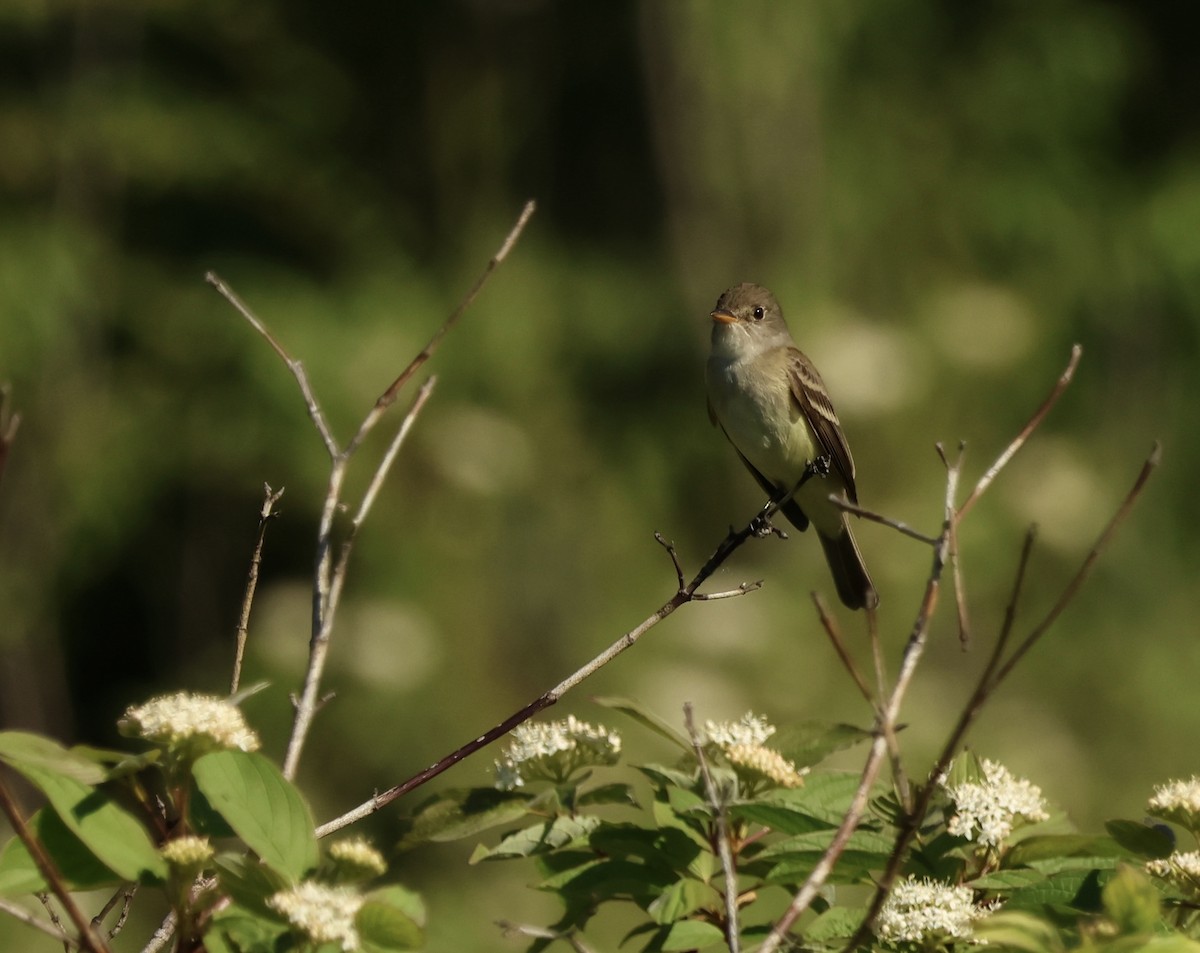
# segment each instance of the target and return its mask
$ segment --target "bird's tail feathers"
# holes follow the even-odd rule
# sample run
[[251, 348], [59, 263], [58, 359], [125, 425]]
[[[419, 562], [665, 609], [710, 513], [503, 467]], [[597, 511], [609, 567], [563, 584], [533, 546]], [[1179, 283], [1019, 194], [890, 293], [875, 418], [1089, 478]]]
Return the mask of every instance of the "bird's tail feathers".
[[875, 608], [878, 604], [878, 594], [872, 582], [850, 527], [843, 522], [843, 532], [837, 536], [833, 537], [818, 533], [819, 538], [832, 574], [841, 601], [850, 609]]

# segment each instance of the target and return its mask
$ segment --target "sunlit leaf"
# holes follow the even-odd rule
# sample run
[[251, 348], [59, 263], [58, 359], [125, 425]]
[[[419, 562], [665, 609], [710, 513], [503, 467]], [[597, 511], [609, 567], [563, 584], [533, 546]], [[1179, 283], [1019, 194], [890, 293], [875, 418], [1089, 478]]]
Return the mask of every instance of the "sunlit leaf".
[[203, 756], [194, 763], [193, 772], [197, 785], [214, 809], [224, 818], [243, 841], [268, 865], [291, 878], [298, 878], [316, 865], [318, 852], [311, 812], [296, 788], [286, 780], [272, 762], [261, 754], [236, 751], [218, 751]]
[[0, 731], [0, 760], [21, 772], [27, 767], [48, 774], [55, 774], [85, 784], [95, 785], [105, 780], [107, 772], [102, 765], [82, 752], [69, 750], [50, 739], [36, 734], [18, 731]]
[[23, 776], [42, 791], [61, 820], [102, 862], [123, 879], [134, 881], [166, 878], [166, 866], [142, 824], [104, 792], [72, 777], [23, 762], [14, 766]]
[[474, 836], [493, 827], [514, 822], [527, 814], [534, 803], [534, 796], [523, 792], [506, 792], [493, 788], [449, 789], [422, 804], [410, 819], [406, 819], [408, 829], [401, 837], [399, 845], [404, 850], [425, 842], [448, 842]]

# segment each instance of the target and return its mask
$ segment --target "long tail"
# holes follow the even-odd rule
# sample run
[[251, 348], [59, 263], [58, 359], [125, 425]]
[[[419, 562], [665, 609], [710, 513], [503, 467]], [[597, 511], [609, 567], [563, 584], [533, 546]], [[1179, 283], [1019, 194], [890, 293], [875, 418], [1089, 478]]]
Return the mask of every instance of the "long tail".
[[818, 534], [841, 601], [852, 610], [877, 607], [879, 599], [851, 530], [843, 518], [841, 535], [834, 537]]

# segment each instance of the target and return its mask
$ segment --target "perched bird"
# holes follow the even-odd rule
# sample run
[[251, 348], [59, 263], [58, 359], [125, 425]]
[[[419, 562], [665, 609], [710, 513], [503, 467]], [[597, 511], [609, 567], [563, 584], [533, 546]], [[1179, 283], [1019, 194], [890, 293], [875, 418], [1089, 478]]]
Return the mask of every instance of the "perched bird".
[[879, 599], [843, 511], [827, 498], [832, 492], [856, 503], [855, 468], [848, 445], [823, 381], [812, 363], [795, 345], [777, 301], [770, 290], [747, 282], [724, 291], [712, 312], [712, 346], [706, 369], [709, 417], [719, 425], [761, 487], [776, 501], [797, 487], [810, 465], [827, 464], [827, 473], [814, 472], [780, 509], [801, 532], [812, 522], [824, 551], [841, 601], [850, 609], [875, 608]]

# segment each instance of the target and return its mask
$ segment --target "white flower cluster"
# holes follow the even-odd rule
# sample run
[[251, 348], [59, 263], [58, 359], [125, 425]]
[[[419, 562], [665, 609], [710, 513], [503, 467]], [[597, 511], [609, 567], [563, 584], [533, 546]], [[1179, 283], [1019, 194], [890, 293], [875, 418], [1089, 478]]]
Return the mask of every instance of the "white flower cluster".
[[363, 837], [354, 837], [335, 842], [329, 847], [328, 856], [339, 868], [350, 868], [345, 872], [357, 878], [361, 875], [363, 879], [384, 874], [388, 868], [382, 854]]
[[787, 788], [802, 787], [807, 769], [798, 770], [793, 762], [786, 759], [779, 752], [762, 745], [737, 744], [724, 749], [727, 758], [736, 771], [750, 773], [775, 786]]
[[716, 722], [709, 720], [705, 722], [702, 739], [705, 743], [712, 744], [724, 749], [739, 745], [762, 746], [777, 729], [763, 716], [757, 716], [748, 711], [742, 718], [735, 722]]
[[1144, 867], [1149, 874], [1166, 880], [1181, 887], [1186, 887], [1195, 890], [1200, 888], [1200, 851], [1174, 852], [1167, 858], [1148, 861]]
[[776, 732], [776, 728], [764, 717], [748, 712], [737, 721], [723, 722], [706, 721], [701, 737], [704, 744], [721, 751], [741, 780], [753, 786], [757, 782], [765, 782], [771, 785], [790, 788], [802, 786], [807, 769], [801, 770], [777, 751], [766, 746], [764, 742]]
[[1011, 834], [1018, 817], [1034, 823], [1048, 818], [1040, 788], [1027, 780], [1015, 778], [1003, 765], [983, 758], [981, 762], [983, 780], [951, 786], [946, 789], [955, 803], [956, 812], [948, 824], [948, 831], [953, 835], [962, 836], [983, 846], [997, 846]]
[[622, 748], [619, 734], [602, 726], [594, 726], [569, 715], [565, 720], [542, 723], [528, 723], [518, 726], [512, 733], [512, 740], [506, 750], [504, 759], [495, 762], [496, 786], [503, 790], [511, 790], [522, 786], [529, 780], [564, 781], [576, 770], [582, 767], [614, 764]]
[[169, 841], [161, 847], [160, 852], [162, 856], [172, 867], [184, 870], [197, 869], [202, 867], [212, 860], [215, 855], [214, 848], [207, 838], [190, 835], [186, 835]]
[[1179, 815], [1200, 816], [1200, 777], [1194, 776], [1186, 781], [1173, 781], [1156, 787], [1147, 807], [1150, 813], [1160, 816]]
[[260, 745], [259, 737], [247, 724], [239, 708], [225, 697], [180, 692], [155, 698], [142, 705], [128, 707], [120, 725], [126, 732], [150, 741], [174, 747], [193, 742], [221, 749], [257, 750]]
[[990, 908], [975, 905], [972, 890], [965, 885], [951, 886], [927, 879], [910, 878], [896, 883], [880, 911], [874, 929], [877, 936], [885, 942], [921, 942], [927, 939], [940, 937], [965, 938], [970, 937], [973, 922], [991, 912]]
[[313, 944], [337, 943], [347, 953], [357, 950], [361, 943], [354, 919], [363, 903], [363, 897], [353, 888], [332, 886], [313, 881], [306, 881], [287, 890], [276, 893], [267, 899], [267, 905], [282, 914], [297, 932], [301, 933]]

